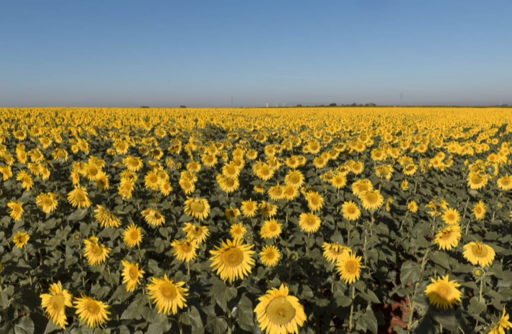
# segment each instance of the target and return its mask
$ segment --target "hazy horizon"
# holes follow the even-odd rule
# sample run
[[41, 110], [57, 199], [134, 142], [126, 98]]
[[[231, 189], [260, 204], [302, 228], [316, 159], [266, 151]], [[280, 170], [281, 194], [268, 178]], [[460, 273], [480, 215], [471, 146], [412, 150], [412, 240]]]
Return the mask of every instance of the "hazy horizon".
[[405, 1], [312, 2], [308, 1], [252, 2], [226, 1], [177, 1], [71, 2], [59, 0], [45, 2], [33, 1], [0, 2], [0, 107], [104, 107], [137, 108], [141, 106], [175, 108], [181, 105], [193, 108], [282, 106], [331, 104], [425, 105], [493, 106], [500, 104], [512, 105], [512, 66], [509, 58], [512, 53], [512, 2], [501, 0], [491, 2], [473, 1], [435, 1], [420, 3]]

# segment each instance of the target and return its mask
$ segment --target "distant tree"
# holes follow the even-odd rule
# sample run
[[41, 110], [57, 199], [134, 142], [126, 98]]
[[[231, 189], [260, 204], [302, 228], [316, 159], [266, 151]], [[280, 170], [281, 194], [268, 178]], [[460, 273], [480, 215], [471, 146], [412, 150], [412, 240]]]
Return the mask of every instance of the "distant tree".
[[142, 106], [139, 108], [151, 108], [148, 106]]
[[329, 107], [335, 107], [338, 105], [336, 103], [333, 103], [329, 104]]
[[296, 108], [297, 107], [303, 107], [302, 104], [297, 104]]
[[358, 104], [354, 103], [350, 106], [358, 106], [356, 105]]
[[184, 105], [180, 105], [180, 108], [186, 108], [186, 106]]

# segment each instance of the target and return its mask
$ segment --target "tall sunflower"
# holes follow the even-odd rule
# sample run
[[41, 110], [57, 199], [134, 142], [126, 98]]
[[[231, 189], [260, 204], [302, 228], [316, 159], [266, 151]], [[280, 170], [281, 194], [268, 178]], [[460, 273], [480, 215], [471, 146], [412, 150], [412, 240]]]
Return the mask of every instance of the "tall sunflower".
[[210, 205], [209, 205], [207, 200], [205, 199], [201, 199], [191, 198], [189, 197], [185, 202], [185, 208], [184, 210], [186, 215], [202, 220], [206, 219], [208, 217], [210, 210]]
[[122, 272], [123, 284], [126, 284], [126, 290], [129, 292], [133, 292], [140, 283], [140, 278], [141, 280], [145, 272], [141, 269], [139, 269], [138, 264], [133, 264], [128, 261], [122, 260], [122, 264], [124, 268]]
[[335, 188], [337, 189], [341, 189], [345, 187], [347, 183], [347, 181], [346, 176], [340, 173], [337, 173], [330, 181], [331, 185]]
[[237, 224], [233, 224], [230, 229], [230, 234], [233, 239], [243, 239], [245, 234], [247, 233], [247, 229], [244, 227], [243, 223], [239, 223]]
[[353, 252], [352, 251], [349, 247], [337, 244], [331, 244], [323, 242], [323, 248], [324, 250], [323, 254], [327, 261], [334, 264], [335, 263], [339, 262], [346, 254], [350, 254]]
[[109, 320], [107, 316], [111, 313], [106, 310], [110, 307], [102, 302], [97, 301], [92, 298], [88, 297], [82, 295], [82, 298], [77, 298], [75, 301], [75, 308], [77, 308], [76, 312], [79, 318], [80, 322], [87, 323], [88, 328], [95, 328], [105, 323]]
[[75, 186], [75, 189], [68, 194], [68, 202], [74, 207], [78, 207], [79, 209], [83, 208], [87, 208], [91, 206], [91, 202], [88, 196], [88, 195], [87, 191], [79, 186]]
[[446, 227], [438, 233], [435, 239], [434, 244], [438, 245], [440, 249], [445, 250], [451, 250], [457, 246], [462, 236], [461, 231], [460, 225], [456, 224], [457, 225], [450, 225]]
[[290, 296], [288, 287], [282, 284], [279, 289], [274, 288], [267, 291], [266, 295], [259, 298], [259, 302], [254, 311], [256, 313], [258, 322], [261, 330], [264, 330], [266, 334], [280, 334], [299, 333], [299, 327], [302, 327], [307, 318], [302, 305], [296, 297]]
[[450, 225], [456, 225], [460, 223], [461, 219], [460, 214], [457, 210], [449, 208], [448, 210], [447, 208], [442, 216], [443, 221], [447, 224]]
[[379, 209], [383, 205], [384, 201], [384, 199], [379, 190], [374, 190], [370, 191], [366, 191], [360, 194], [360, 197], [362, 201], [362, 204], [365, 209], [369, 211], [375, 211]]
[[13, 237], [13, 241], [16, 247], [18, 248], [22, 248], [26, 245], [27, 245], [30, 238], [27, 233], [16, 232], [18, 233]]
[[50, 294], [41, 294], [40, 297], [42, 301], [41, 305], [47, 317], [56, 325], [57, 325], [63, 330], [67, 324], [67, 318], [65, 312], [65, 307], [72, 307], [72, 300], [73, 296], [69, 292], [68, 290], [63, 289], [61, 283], [60, 282], [51, 284], [49, 290]]
[[109, 227], [115, 228], [119, 227], [121, 223], [120, 219], [105, 208], [99, 205], [97, 205], [97, 209], [95, 211], [95, 217], [98, 223], [104, 228]]
[[305, 178], [303, 174], [300, 171], [294, 170], [288, 173], [285, 178], [285, 184], [296, 188], [300, 188], [304, 183]]
[[165, 224], [165, 217], [158, 210], [150, 208], [147, 209], [141, 212], [146, 222], [151, 225], [156, 227], [161, 226]]
[[123, 239], [127, 246], [131, 248], [138, 246], [139, 246], [142, 240], [142, 229], [134, 224], [132, 224], [126, 228], [123, 233]]
[[248, 218], [250, 218], [254, 217], [258, 208], [258, 206], [257, 202], [254, 201], [250, 199], [247, 201], [242, 202], [241, 207], [241, 211], [244, 216]]
[[164, 279], [158, 279], [153, 277], [150, 284], [147, 287], [149, 291], [149, 295], [154, 305], [155, 303], [159, 314], [163, 314], [168, 316], [172, 313], [174, 315], [181, 309], [187, 306], [185, 297], [188, 296], [188, 289], [182, 287], [186, 284], [183, 282], [176, 282], [168, 279], [167, 275], [164, 275]]
[[444, 309], [451, 308], [461, 302], [462, 293], [457, 289], [461, 285], [454, 281], [449, 281], [449, 276], [447, 275], [436, 280], [431, 278], [432, 284], [428, 285], [425, 292], [430, 301], [433, 305]]
[[22, 183], [21, 187], [26, 190], [30, 190], [33, 187], [34, 183], [33, 179], [32, 178], [27, 172], [23, 171], [22, 170], [17, 176], [16, 180], [22, 182]]
[[24, 212], [23, 207], [22, 209], [23, 203], [17, 202], [9, 202], [7, 205], [10, 210], [10, 216], [14, 221], [18, 221], [21, 220], [22, 215]]
[[352, 190], [354, 195], [358, 196], [362, 193], [364, 192], [373, 190], [373, 186], [370, 180], [366, 179], [361, 179], [352, 184]]
[[488, 181], [488, 176], [484, 174], [485, 175], [481, 175], [473, 172], [469, 174], [468, 179], [468, 186], [473, 190], [477, 190], [483, 188], [487, 185]]
[[306, 194], [306, 201], [307, 199], [309, 209], [313, 212], [315, 212], [321, 210], [323, 206], [324, 200], [324, 199], [318, 192], [312, 191]]
[[302, 213], [300, 216], [299, 221], [299, 225], [301, 229], [307, 233], [312, 233], [317, 232], [320, 227], [321, 223], [321, 219], [319, 217], [312, 213]]
[[48, 214], [55, 210], [58, 206], [57, 195], [53, 193], [41, 193], [36, 199], [36, 204], [42, 209], [44, 213]]
[[197, 255], [196, 251], [198, 247], [196, 242], [192, 239], [188, 240], [180, 241], [176, 240], [171, 243], [171, 245], [173, 248], [173, 253], [179, 261], [185, 262], [187, 263], [195, 259]]
[[190, 223], [185, 223], [185, 227], [183, 229], [186, 234], [187, 239], [192, 239], [196, 241], [198, 245], [202, 244], [210, 234], [208, 229], [207, 227], [197, 226]]
[[263, 247], [262, 252], [260, 252], [260, 259], [263, 264], [268, 267], [271, 267], [276, 266], [281, 258], [281, 254], [278, 248], [272, 245], [267, 245]]
[[343, 217], [346, 219], [350, 221], [355, 221], [359, 219], [361, 215], [361, 212], [359, 208], [353, 201], [348, 201], [350, 202], [346, 202], [342, 205], [342, 209]]
[[221, 247], [215, 247], [216, 251], [210, 251], [212, 258], [211, 256], [213, 270], [217, 272], [221, 279], [225, 281], [229, 279], [230, 283], [237, 279], [242, 279], [251, 273], [251, 268], [255, 263], [252, 257], [255, 253], [252, 249], [253, 245], [242, 244], [240, 238], [233, 241], [229, 240], [223, 242]]
[[479, 265], [483, 267], [490, 266], [495, 258], [495, 252], [493, 248], [487, 245], [477, 242], [471, 242], [464, 246], [464, 250], [463, 255], [466, 259], [474, 265]]
[[93, 236], [88, 239], [84, 241], [85, 245], [85, 250], [84, 254], [90, 265], [98, 265], [106, 261], [109, 256], [111, 249], [103, 245], [98, 243], [98, 238]]
[[509, 320], [509, 316], [507, 313], [505, 308], [504, 307], [502, 317], [500, 318], [496, 324], [489, 333], [490, 334], [505, 334], [505, 330], [508, 329], [512, 329], [512, 324]]
[[497, 184], [500, 189], [504, 191], [508, 191], [508, 190], [512, 189], [512, 177], [511, 177], [508, 175], [507, 175], [503, 177], [499, 179], [498, 178]]
[[476, 220], [482, 220], [485, 218], [486, 212], [486, 207], [484, 202], [483, 201], [479, 201], [474, 207], [473, 210]]
[[342, 280], [347, 284], [351, 284], [359, 280], [360, 276], [361, 268], [364, 268], [361, 264], [362, 257], [358, 257], [354, 254], [346, 252], [341, 258], [341, 259], [337, 264], [337, 269], [340, 275]]
[[265, 222], [262, 227], [261, 230], [260, 234], [262, 238], [267, 239], [271, 239], [279, 237], [282, 231], [282, 224], [278, 223], [276, 219], [271, 219], [273, 220], [265, 221]]

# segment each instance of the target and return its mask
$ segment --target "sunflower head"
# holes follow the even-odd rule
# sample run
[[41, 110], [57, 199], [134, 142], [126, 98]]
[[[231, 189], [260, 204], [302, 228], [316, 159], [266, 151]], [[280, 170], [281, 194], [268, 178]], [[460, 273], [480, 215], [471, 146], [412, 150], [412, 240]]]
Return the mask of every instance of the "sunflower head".
[[184, 288], [185, 282], [176, 282], [168, 279], [166, 274], [163, 279], [152, 278], [151, 283], [147, 286], [150, 298], [157, 308], [159, 314], [164, 314], [168, 316], [172, 313], [174, 315], [181, 309], [187, 306], [185, 297], [188, 296], [188, 289]]
[[447, 309], [459, 304], [461, 300], [462, 294], [457, 288], [461, 286], [455, 281], [449, 281], [449, 276], [447, 275], [436, 280], [432, 278], [432, 284], [429, 285], [425, 291], [426, 294], [429, 299], [431, 304], [440, 308]]
[[52, 284], [49, 289], [50, 294], [43, 294], [39, 296], [42, 300], [41, 305], [45, 312], [47, 316], [53, 323], [57, 325], [62, 329], [68, 324], [65, 309], [67, 307], [72, 307], [72, 296], [68, 290], [63, 289], [61, 284], [59, 281], [58, 283]]
[[362, 266], [361, 263], [362, 257], [355, 257], [357, 255], [346, 252], [341, 258], [337, 265], [337, 269], [343, 281], [348, 284], [351, 284], [359, 280]]
[[210, 206], [207, 201], [206, 199], [205, 199], [188, 198], [185, 202], [185, 212], [188, 216], [196, 218], [200, 220], [203, 220], [207, 218], [209, 214], [210, 210]]
[[252, 267], [255, 263], [252, 257], [255, 253], [255, 252], [251, 250], [254, 246], [242, 244], [241, 239], [235, 239], [234, 241], [228, 240], [222, 243], [222, 247], [216, 247], [216, 251], [210, 251], [212, 258], [211, 256], [213, 270], [217, 272], [224, 281], [228, 280], [232, 282], [236, 279], [242, 279], [250, 274]]

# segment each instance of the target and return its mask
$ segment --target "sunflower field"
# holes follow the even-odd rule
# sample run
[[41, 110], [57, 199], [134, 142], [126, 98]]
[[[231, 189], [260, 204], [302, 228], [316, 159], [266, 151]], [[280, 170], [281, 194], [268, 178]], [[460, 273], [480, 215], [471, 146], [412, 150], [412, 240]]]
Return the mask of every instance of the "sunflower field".
[[506, 109], [433, 108], [136, 109], [51, 109], [0, 109], [0, 333], [30, 334], [35, 333], [180, 333], [264, 333], [268, 334], [361, 333], [508, 333], [512, 328], [509, 315], [512, 306], [512, 166], [508, 156], [512, 154], [512, 113]]

